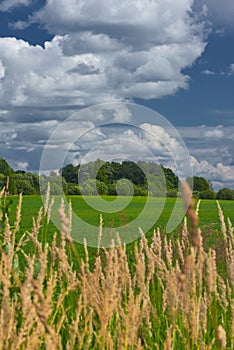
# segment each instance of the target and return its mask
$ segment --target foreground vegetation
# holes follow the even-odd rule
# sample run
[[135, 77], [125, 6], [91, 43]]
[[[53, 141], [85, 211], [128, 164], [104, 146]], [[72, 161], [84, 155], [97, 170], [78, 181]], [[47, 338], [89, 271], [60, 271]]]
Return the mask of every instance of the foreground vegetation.
[[[2, 205], [1, 217], [0, 284], [0, 349], [182, 349], [234, 349], [234, 241], [233, 228], [230, 220], [224, 218], [219, 202], [217, 204], [221, 227], [220, 231], [213, 238], [213, 249], [210, 248], [210, 242], [212, 227], [201, 230], [197, 227], [200, 201], [195, 212], [191, 202], [186, 217], [180, 235], [166, 237], [162, 230], [155, 230], [152, 238], [148, 241], [143, 233], [141, 239], [130, 249], [122, 245], [105, 249], [98, 248], [90, 259], [91, 250], [84, 246], [84, 258], [70, 236], [71, 224], [65, 207], [60, 205], [61, 233], [54, 233], [50, 244], [40, 239], [50, 220], [49, 214], [50, 200], [44, 209], [40, 209], [31, 228], [18, 237], [20, 227], [22, 200], [20, 195], [14, 223], [10, 226]], [[4, 204], [6, 198], [3, 190], [1, 195]], [[189, 189], [185, 187], [185, 201]]]

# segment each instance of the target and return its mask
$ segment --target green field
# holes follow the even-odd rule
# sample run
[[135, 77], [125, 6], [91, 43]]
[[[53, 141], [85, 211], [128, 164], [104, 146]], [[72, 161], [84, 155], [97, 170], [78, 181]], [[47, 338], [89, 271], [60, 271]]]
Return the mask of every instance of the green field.
[[[102, 214], [103, 220], [103, 227], [109, 228], [114, 227], [120, 227], [132, 222], [143, 211], [147, 198], [145, 197], [133, 197], [128, 205], [122, 210], [112, 213], [108, 213], [93, 209], [86, 202], [81, 196], [71, 196], [67, 198], [67, 206], [69, 201], [71, 201], [73, 212], [83, 221], [93, 226], [98, 231], [100, 219], [100, 214]], [[163, 199], [152, 197], [148, 199], [151, 203], [150, 209], [145, 214], [145, 220], [151, 219], [154, 225], [145, 233], [148, 238], [152, 236], [154, 229], [160, 228], [165, 233], [165, 228], [176, 201], [174, 198], [167, 198], [162, 211], [160, 209]], [[212, 232], [218, 231], [220, 227], [217, 204], [215, 200], [201, 200], [199, 214], [199, 226], [205, 229], [206, 231], [212, 228]], [[36, 218], [39, 210], [43, 205], [42, 200], [40, 196], [23, 196], [23, 202], [20, 229], [18, 235], [22, 235], [26, 231], [31, 229], [33, 217]], [[234, 201], [219, 201], [224, 214], [225, 218], [229, 217], [234, 225]], [[10, 207], [10, 224], [14, 226], [15, 214], [18, 201], [18, 196], [12, 196], [11, 198], [13, 202]], [[48, 241], [51, 241], [52, 236], [55, 231], [58, 232], [61, 227], [57, 227], [51, 222], [48, 227], [47, 234]], [[61, 201], [61, 197], [55, 197], [54, 213], [56, 213]], [[181, 226], [183, 222], [181, 222], [171, 234], [177, 235], [177, 232], [181, 232]], [[105, 201], [110, 202], [116, 199], [116, 197], [109, 196], [103, 198]], [[95, 206], [95, 202], [99, 199], [95, 197], [90, 197]], [[162, 212], [157, 219], [153, 220], [158, 214], [158, 212]]]
[[[69, 196], [67, 200], [66, 206], [68, 206], [68, 202], [71, 201], [73, 212], [85, 222], [93, 226], [94, 232], [98, 232], [101, 213], [103, 217], [103, 227], [120, 227], [132, 222], [142, 211], [145, 205], [146, 197], [133, 197], [128, 206], [122, 210], [115, 213], [107, 213], [96, 210], [89, 206], [81, 196]], [[206, 249], [211, 248], [215, 249], [219, 242], [220, 222], [218, 212], [217, 204], [215, 200], [201, 200], [199, 214], [199, 225], [204, 233], [203, 234], [204, 246]], [[31, 232], [32, 228], [33, 218], [36, 219], [40, 208], [44, 206], [41, 196], [23, 196], [20, 227], [15, 240], [19, 241], [21, 236], [26, 232]], [[175, 205], [176, 199], [172, 198], [167, 198], [161, 214], [147, 233], [145, 232], [147, 239], [150, 240], [155, 229], [159, 228], [161, 233], [166, 235], [168, 238], [172, 236], [178, 239], [181, 235], [181, 230], [183, 223], [183, 219], [178, 225], [172, 233], [165, 233], [165, 228], [172, 211]], [[57, 216], [58, 226], [50, 221], [49, 225], [45, 225], [42, 221], [42, 227], [39, 234], [39, 239], [43, 242], [52, 242], [54, 231], [60, 235], [60, 224]], [[225, 216], [226, 224], [228, 216], [234, 225], [234, 201], [219, 201]], [[154, 217], [162, 205], [163, 199], [151, 197], [152, 208], [147, 214], [146, 220], [150, 219], [150, 217]], [[12, 202], [10, 209], [10, 213], [9, 217], [12, 228], [14, 225], [15, 217], [19, 196], [11, 196]], [[85, 253], [83, 244], [77, 243], [76, 236], [77, 232], [73, 236], [78, 253], [84, 259]], [[90, 255], [90, 262], [92, 266], [96, 256], [97, 249], [91, 245], [91, 247], [88, 247]], [[61, 202], [61, 197], [55, 197], [54, 212], [56, 215]], [[127, 244], [127, 252], [128, 256], [132, 256], [132, 252], [134, 245], [134, 241], [131, 243]], [[113, 201], [117, 197], [107, 196], [103, 198], [107, 201]], [[31, 251], [31, 244], [25, 246], [26, 251]], [[222, 270], [222, 261], [219, 261], [218, 268]], [[90, 197], [95, 205], [97, 197]], [[136, 239], [140, 238], [139, 233]], [[77, 230], [79, 235], [79, 228]]]
[[[120, 227], [132, 222], [142, 211], [146, 201], [146, 197], [133, 197], [128, 206], [124, 209], [115, 213], [107, 213], [96, 210], [89, 206], [81, 196], [71, 196], [67, 198], [67, 207], [69, 201], [71, 201], [73, 212], [85, 222], [93, 226], [93, 235], [98, 234], [100, 218], [101, 213], [103, 217], [103, 227], [109, 228], [114, 227]], [[220, 243], [220, 222], [218, 212], [217, 204], [215, 200], [201, 200], [199, 214], [199, 225], [203, 233], [204, 248], [210, 248], [215, 249]], [[39, 210], [43, 205], [41, 196], [23, 196], [23, 201], [20, 228], [16, 238], [18, 241], [25, 231], [31, 232], [33, 218], [36, 219]], [[172, 236], [178, 239], [181, 235], [181, 230], [183, 223], [183, 219], [171, 233], [165, 233], [165, 228], [175, 204], [176, 199], [172, 198], [167, 198], [161, 214], [157, 220], [155, 220], [153, 226], [145, 233], [148, 240], [150, 240], [155, 229], [159, 228], [162, 233], [167, 235], [168, 238]], [[56, 218], [57, 226], [52, 222], [47, 225], [45, 230], [42, 228], [39, 235], [40, 240], [44, 242], [52, 242], [54, 232], [60, 233], [60, 223], [57, 214], [61, 202], [61, 198], [55, 196], [54, 211]], [[219, 201], [227, 223], [228, 216], [234, 225], [234, 201]], [[151, 197], [152, 206], [151, 210], [146, 213], [145, 220], [149, 220], [156, 215], [162, 204], [163, 199]], [[84, 258], [85, 254], [84, 248], [82, 243], [83, 239], [79, 240], [75, 239], [82, 229], [78, 227], [72, 235], [77, 249], [80, 256]], [[13, 202], [11, 206], [10, 217], [10, 222], [13, 227], [15, 216], [18, 200], [18, 196], [12, 196]], [[95, 259], [97, 250], [95, 243], [88, 247], [90, 255], [90, 262], [92, 266]], [[131, 256], [135, 240], [131, 239], [132, 243], [127, 243], [127, 248], [128, 256]], [[116, 197], [107, 196], [103, 198], [107, 201], [113, 201]], [[136, 228], [137, 234], [135, 239], [140, 239], [139, 229]], [[222, 270], [222, 260], [218, 265], [218, 269]], [[31, 248], [31, 245], [24, 247], [28, 252]], [[96, 197], [92, 197], [93, 203], [98, 199]], [[120, 240], [124, 240], [123, 235]], [[44, 228], [44, 223], [41, 224]], [[124, 232], [128, 230], [124, 229]]]
[[[147, 198], [143, 197], [124, 198], [119, 196], [120, 205], [129, 199], [130, 203], [115, 213], [111, 212], [115, 197], [104, 197], [103, 211], [89, 206], [81, 196], [68, 197], [64, 207], [60, 207], [61, 197], [55, 197], [54, 210], [56, 219], [59, 207], [60, 222], [56, 227], [49, 219], [49, 213], [43, 210], [38, 214], [43, 203], [40, 196], [23, 196], [20, 226], [17, 211], [18, 196], [2, 198], [2, 203], [10, 203], [9, 227], [5, 216], [0, 216], [0, 313], [1, 317], [0, 334], [0, 349], [36, 349], [86, 350], [121, 349], [132, 350], [136, 349], [195, 350], [203, 349], [216, 350], [224, 349], [230, 350], [234, 349], [234, 309], [233, 305], [234, 289], [234, 236], [232, 227], [224, 224], [228, 224], [228, 218], [234, 223], [234, 201], [219, 201], [224, 217], [221, 223], [217, 202], [205, 199], [200, 202], [199, 217], [202, 239], [197, 224], [197, 217], [192, 204], [187, 214], [188, 222], [187, 231], [183, 226], [183, 219], [171, 233], [166, 233], [166, 226], [176, 203], [176, 199], [167, 199], [161, 213], [163, 198], [149, 198], [150, 206], [148, 212], [144, 213]], [[128, 228], [143, 212], [145, 223], [155, 218], [152, 227], [134, 242], [105, 249], [94, 247], [87, 247], [70, 238], [69, 201], [71, 201], [73, 212], [98, 233], [101, 213], [103, 217], [103, 228], [112, 229], [122, 227], [128, 232]], [[98, 197], [89, 197], [94, 207], [98, 204]], [[74, 228], [82, 231], [82, 226]], [[193, 240], [195, 235], [199, 240]]]

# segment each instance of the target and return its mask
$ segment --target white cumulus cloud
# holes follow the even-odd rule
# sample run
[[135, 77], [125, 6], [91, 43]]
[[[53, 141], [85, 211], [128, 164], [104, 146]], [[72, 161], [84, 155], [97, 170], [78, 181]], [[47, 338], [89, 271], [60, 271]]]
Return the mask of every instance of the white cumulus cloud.
[[31, 0], [3, 0], [0, 5], [0, 11], [4, 12], [13, 10], [15, 8], [21, 6], [28, 6], [31, 2]]
[[207, 69], [204, 70], [200, 72], [203, 74], [206, 75], [215, 75], [215, 72], [211, 70]]
[[233, 0], [221, 0], [223, 1], [217, 0], [195, 0], [195, 6], [200, 6], [200, 7], [205, 5], [207, 8], [207, 13], [209, 18], [213, 23], [216, 26], [233, 27], [234, 27], [234, 20], [233, 22], [234, 14], [234, 4]]
[[219, 139], [224, 137], [224, 133], [222, 129], [219, 127], [215, 128], [209, 130], [205, 130], [204, 132], [204, 136], [210, 138], [216, 138], [216, 139], [218, 138]]
[[0, 58], [5, 75], [0, 88], [0, 94], [2, 105], [9, 108], [14, 107], [32, 106], [44, 109], [49, 106], [84, 106], [112, 100], [137, 98], [150, 99], [174, 94], [180, 89], [186, 89], [189, 85], [189, 78], [183, 71], [186, 67], [190, 67], [202, 53], [205, 47], [204, 30], [204, 24], [202, 19], [198, 20], [192, 11], [193, 0], [163, 0], [153, 1], [149, 0], [119, 1], [90, 0], [89, 2], [82, 0], [72, 0], [68, 3], [64, 0], [48, 0], [43, 8], [31, 18], [31, 22], [38, 22], [43, 25], [55, 35], [51, 41], [45, 43], [44, 47], [30, 45], [25, 41], [12, 38], [0, 38]]

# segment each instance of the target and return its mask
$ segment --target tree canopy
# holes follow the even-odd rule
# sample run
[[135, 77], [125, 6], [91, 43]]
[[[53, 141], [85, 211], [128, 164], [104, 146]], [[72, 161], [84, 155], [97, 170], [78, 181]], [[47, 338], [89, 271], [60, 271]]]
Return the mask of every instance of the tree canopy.
[[[133, 192], [137, 196], [158, 196], [177, 197], [178, 191], [179, 179], [171, 169], [162, 166], [153, 162], [140, 161], [136, 162], [130, 161], [125, 161], [121, 163], [104, 161], [99, 159], [95, 161], [80, 165], [66, 164], [59, 172], [60, 176], [53, 172], [48, 176], [42, 175], [42, 176], [21, 170], [14, 171], [4, 158], [0, 158], [0, 189], [6, 185], [7, 177], [9, 178], [9, 190], [10, 194], [16, 194], [20, 193], [29, 195], [42, 193], [46, 192], [48, 182], [50, 182], [51, 194], [57, 195], [63, 193], [70, 195], [77, 195], [84, 194], [93, 195], [97, 194], [104, 195], [127, 195]], [[226, 188], [220, 189], [218, 193], [214, 192], [210, 181], [202, 177], [195, 176], [187, 179], [188, 183], [193, 187], [193, 194], [195, 198], [208, 199], [223, 199], [234, 200], [234, 190]]]
[[227, 188], [223, 188], [219, 190], [217, 194], [217, 199], [222, 200], [224, 199], [229, 200], [234, 200], [234, 190], [232, 190]]

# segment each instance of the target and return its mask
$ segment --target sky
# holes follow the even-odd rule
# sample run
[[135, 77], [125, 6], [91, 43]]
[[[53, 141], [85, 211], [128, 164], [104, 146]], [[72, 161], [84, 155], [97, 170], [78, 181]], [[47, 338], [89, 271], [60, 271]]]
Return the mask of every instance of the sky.
[[[234, 20], [234, 0], [108, 0], [46, 0], [1, 0], [0, 5], [0, 157], [6, 158], [13, 168], [38, 172], [43, 151], [53, 131], [71, 115], [81, 111], [79, 123], [63, 125], [58, 143], [69, 150], [66, 160], [77, 164], [87, 151], [101, 156], [100, 149], [108, 154], [107, 159], [133, 159], [134, 145], [141, 145], [151, 152], [156, 152], [159, 160], [167, 166], [172, 162], [162, 153], [162, 146], [144, 134], [128, 128], [101, 127], [100, 123], [110, 122], [110, 110], [113, 123], [134, 123], [138, 117], [124, 103], [135, 103], [149, 108], [159, 113], [174, 126], [181, 136], [189, 152], [194, 175], [203, 176], [211, 181], [215, 190], [224, 187], [234, 188]], [[137, 125], [141, 128], [145, 125], [160, 134], [172, 148], [180, 147], [174, 135], [169, 135], [167, 129], [156, 125], [157, 118], [149, 118], [142, 113]], [[103, 111], [95, 110], [95, 116], [86, 112], [82, 114], [83, 109], [101, 103], [117, 102], [123, 103], [119, 109], [103, 107]], [[54, 158], [60, 156], [58, 145], [53, 142]], [[76, 142], [74, 136], [87, 133]], [[138, 156], [145, 157], [144, 152], [137, 151]], [[122, 142], [118, 142], [120, 132]]]

